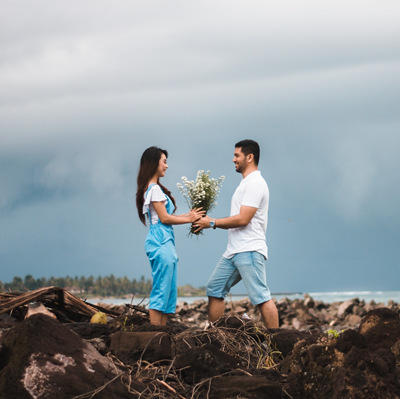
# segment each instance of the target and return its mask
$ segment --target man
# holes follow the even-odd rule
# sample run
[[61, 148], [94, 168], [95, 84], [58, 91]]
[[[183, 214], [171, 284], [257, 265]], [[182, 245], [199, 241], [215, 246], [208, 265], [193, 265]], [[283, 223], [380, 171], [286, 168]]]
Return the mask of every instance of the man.
[[278, 312], [273, 300], [266, 279], [265, 261], [268, 257], [268, 250], [265, 236], [267, 227], [269, 200], [269, 190], [266, 182], [258, 169], [260, 151], [258, 143], [252, 140], [244, 140], [235, 144], [235, 148], [233, 161], [237, 172], [242, 174], [243, 178], [232, 197], [230, 217], [211, 219], [208, 215], [193, 224], [199, 230], [209, 228], [228, 229], [228, 245], [207, 284], [207, 293], [209, 300], [209, 320], [214, 322], [224, 315], [225, 308], [225, 298], [231, 288], [241, 280], [243, 280], [252, 304], [259, 307], [266, 328], [279, 328], [279, 322]]

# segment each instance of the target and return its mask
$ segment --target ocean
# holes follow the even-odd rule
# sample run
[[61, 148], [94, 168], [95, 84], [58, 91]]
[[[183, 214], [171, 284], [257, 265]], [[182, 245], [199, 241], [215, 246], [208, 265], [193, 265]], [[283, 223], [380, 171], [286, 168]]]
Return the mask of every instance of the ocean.
[[[308, 293], [309, 296], [318, 301], [322, 301], [326, 303], [341, 302], [356, 298], [363, 300], [367, 303], [373, 301], [387, 305], [390, 300], [400, 303], [400, 291], [351, 291], [341, 292], [322, 292]], [[118, 305], [128, 303], [135, 305], [141, 304], [146, 305], [148, 304], [148, 298], [124, 298], [109, 297], [105, 298], [89, 298], [87, 302], [96, 304], [97, 303], [102, 303]], [[294, 299], [304, 299], [306, 293], [272, 293], [273, 297], [278, 301], [283, 298]], [[178, 302], [185, 302], [190, 304], [198, 300], [207, 300], [207, 296], [195, 296], [191, 297], [178, 297]], [[248, 297], [245, 295], [230, 295], [225, 299], [228, 301], [237, 301]]]

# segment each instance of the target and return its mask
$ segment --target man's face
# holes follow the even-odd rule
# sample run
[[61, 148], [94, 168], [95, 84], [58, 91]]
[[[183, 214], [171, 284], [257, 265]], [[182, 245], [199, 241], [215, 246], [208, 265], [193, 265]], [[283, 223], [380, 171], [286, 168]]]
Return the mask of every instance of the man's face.
[[247, 162], [247, 158], [244, 153], [243, 153], [241, 148], [235, 148], [233, 161], [235, 165], [236, 171], [239, 173], [243, 173], [243, 172], [246, 168], [248, 163]]

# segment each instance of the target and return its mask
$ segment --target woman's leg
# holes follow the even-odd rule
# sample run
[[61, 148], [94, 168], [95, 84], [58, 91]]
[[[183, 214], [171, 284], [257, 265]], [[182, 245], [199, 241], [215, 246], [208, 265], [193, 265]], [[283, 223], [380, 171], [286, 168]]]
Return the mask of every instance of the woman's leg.
[[164, 314], [161, 312], [157, 310], [153, 309], [149, 309], [149, 311], [150, 323], [154, 325], [163, 325], [163, 318]]
[[168, 313], [175, 313], [176, 307], [176, 298], [177, 294], [176, 279], [176, 271], [178, 258], [176, 252], [173, 239], [163, 241], [170, 233], [164, 230], [163, 225], [157, 225], [151, 229], [155, 238], [153, 244], [157, 244], [150, 248], [150, 244], [146, 250], [152, 269], [153, 285], [150, 297], [149, 307], [150, 323], [160, 325], [166, 325], [168, 318]]
[[169, 314], [163, 313], [157, 310], [153, 309], [149, 309], [150, 323], [154, 325], [163, 325], [163, 326], [167, 324]]
[[166, 325], [168, 320], [168, 314], [164, 313], [162, 315], [162, 325]]

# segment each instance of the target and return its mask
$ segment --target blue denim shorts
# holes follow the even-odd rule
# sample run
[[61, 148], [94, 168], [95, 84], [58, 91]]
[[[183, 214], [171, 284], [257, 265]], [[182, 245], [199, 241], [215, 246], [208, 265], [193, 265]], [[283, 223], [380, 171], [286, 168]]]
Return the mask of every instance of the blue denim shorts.
[[232, 287], [242, 280], [243, 281], [252, 304], [258, 305], [272, 299], [270, 290], [267, 284], [265, 264], [265, 259], [263, 255], [255, 251], [238, 253], [230, 259], [222, 257], [211, 276], [207, 284], [207, 296], [224, 299]]

